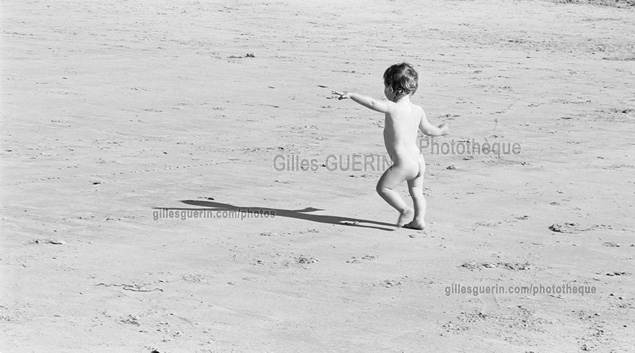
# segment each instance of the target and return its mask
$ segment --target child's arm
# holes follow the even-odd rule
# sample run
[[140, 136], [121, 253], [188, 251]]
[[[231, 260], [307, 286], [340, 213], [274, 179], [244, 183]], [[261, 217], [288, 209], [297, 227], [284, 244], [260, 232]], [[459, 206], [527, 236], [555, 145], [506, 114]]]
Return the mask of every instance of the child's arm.
[[423, 134], [430, 136], [441, 136], [449, 134], [449, 127], [445, 122], [437, 127], [433, 125], [428, 121], [424, 111], [422, 117], [420, 124], [420, 129]]
[[390, 107], [389, 102], [377, 100], [371, 97], [362, 95], [352, 92], [340, 92], [334, 91], [333, 94], [339, 95], [338, 99], [340, 100], [349, 98], [359, 104], [377, 112], [386, 113], [389, 111]]

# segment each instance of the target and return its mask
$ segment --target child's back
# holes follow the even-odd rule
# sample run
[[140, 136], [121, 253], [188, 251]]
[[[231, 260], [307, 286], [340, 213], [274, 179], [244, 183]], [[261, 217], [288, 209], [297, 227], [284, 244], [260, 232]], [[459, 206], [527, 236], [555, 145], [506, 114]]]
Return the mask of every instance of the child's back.
[[392, 107], [385, 115], [384, 140], [387, 151], [393, 160], [396, 158], [406, 157], [416, 161], [420, 155], [420, 151], [416, 143], [419, 127], [423, 114], [422, 108], [416, 105], [412, 104], [406, 96]]

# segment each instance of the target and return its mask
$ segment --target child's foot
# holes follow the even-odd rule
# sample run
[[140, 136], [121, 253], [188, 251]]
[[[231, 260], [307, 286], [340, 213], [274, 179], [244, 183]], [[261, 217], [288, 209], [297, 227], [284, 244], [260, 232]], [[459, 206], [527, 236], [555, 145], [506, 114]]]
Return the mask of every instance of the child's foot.
[[398, 220], [397, 225], [398, 227], [402, 227], [405, 226], [406, 223], [413, 218], [414, 214], [414, 210], [412, 209], [408, 209], [404, 211], [403, 211], [400, 216]]
[[402, 226], [405, 228], [419, 230], [424, 230], [425, 228], [425, 223], [422, 221], [414, 220]]

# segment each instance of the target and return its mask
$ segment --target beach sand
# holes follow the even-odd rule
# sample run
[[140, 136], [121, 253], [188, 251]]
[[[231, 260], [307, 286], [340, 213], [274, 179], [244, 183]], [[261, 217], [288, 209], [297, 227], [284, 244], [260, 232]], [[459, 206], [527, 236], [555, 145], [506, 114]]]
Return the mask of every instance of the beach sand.
[[[634, 222], [635, 180], [635, 13], [634, 9], [537, 1], [247, 1], [6, 1], [2, 2], [2, 252], [0, 256], [0, 352], [26, 352], [635, 352]], [[382, 73], [388, 66], [403, 61], [411, 62], [419, 72], [420, 87], [411, 100], [425, 109], [432, 124], [450, 123], [451, 133], [423, 149], [427, 165], [424, 189], [428, 203], [426, 232], [394, 228], [397, 215], [374, 191], [383, 169], [369, 164], [346, 164], [346, 158], [386, 155], [382, 139], [383, 117], [350, 101], [333, 99], [332, 90], [352, 90], [382, 99]], [[466, 153], [465, 143], [508, 146], [507, 153]], [[524, 286], [543, 287], [538, 293], [508, 293]], [[459, 293], [474, 288], [496, 287], [496, 293]], [[315, 168], [294, 168], [294, 160], [315, 161]], [[162, 210], [185, 211], [187, 219], [171, 218]], [[214, 218], [194, 218], [194, 210], [207, 210]], [[571, 294], [572, 287], [594, 291]], [[405, 185], [398, 190], [408, 198]]]

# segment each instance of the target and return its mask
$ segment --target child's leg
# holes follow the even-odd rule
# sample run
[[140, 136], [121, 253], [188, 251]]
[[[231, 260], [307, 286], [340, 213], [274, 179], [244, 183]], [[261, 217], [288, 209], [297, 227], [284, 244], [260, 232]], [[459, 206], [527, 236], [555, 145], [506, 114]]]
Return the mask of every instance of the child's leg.
[[408, 179], [409, 173], [408, 168], [401, 168], [395, 165], [394, 165], [384, 172], [377, 185], [376, 190], [381, 197], [401, 214], [397, 223], [399, 226], [403, 226], [412, 215], [414, 212], [404, 201], [396, 191], [392, 190], [404, 181]]
[[409, 223], [403, 226], [407, 228], [418, 229], [420, 230], [425, 228], [425, 221], [424, 221], [426, 210], [426, 201], [423, 192], [423, 180], [425, 168], [425, 162], [420, 158], [419, 165], [419, 174], [413, 179], [407, 181], [410, 194], [413, 200], [414, 210], [414, 219]]

